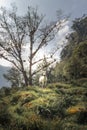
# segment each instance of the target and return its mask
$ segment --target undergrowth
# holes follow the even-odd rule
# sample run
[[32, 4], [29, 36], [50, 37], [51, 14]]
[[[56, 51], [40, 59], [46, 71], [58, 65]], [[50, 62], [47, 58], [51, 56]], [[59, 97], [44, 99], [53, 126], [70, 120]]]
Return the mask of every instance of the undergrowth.
[[[1, 89], [0, 96], [0, 130], [87, 130], [87, 88], [83, 86], [75, 86], [68, 84], [54, 83], [56, 84], [50, 84], [45, 88], [41, 88], [37, 86], [29, 86], [24, 88], [18, 88], [14, 89], [14, 88], [7, 89], [7, 93], [5, 88], [3, 89]], [[5, 93], [4, 91], [5, 89]]]

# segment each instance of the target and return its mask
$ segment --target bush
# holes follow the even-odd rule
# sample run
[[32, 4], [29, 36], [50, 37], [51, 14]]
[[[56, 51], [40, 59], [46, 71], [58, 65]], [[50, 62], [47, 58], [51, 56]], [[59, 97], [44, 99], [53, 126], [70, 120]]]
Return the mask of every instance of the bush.
[[52, 117], [51, 114], [52, 114], [49, 108], [41, 106], [39, 106], [38, 109], [38, 114], [45, 118], [51, 118]]
[[35, 99], [35, 97], [31, 96], [33, 97], [27, 97], [21, 101], [21, 105], [23, 105]]
[[21, 108], [16, 108], [15, 112], [20, 115], [22, 114], [24, 110], [22, 109], [24, 108], [19, 107]]
[[78, 115], [77, 119], [77, 123], [80, 124], [87, 124], [87, 111], [81, 111]]
[[5, 112], [4, 113], [0, 113], [0, 124], [5, 127], [7, 127], [11, 122], [11, 115], [9, 113]]
[[13, 96], [12, 100], [11, 101], [12, 106], [13, 105], [17, 104], [18, 101], [20, 97], [20, 95], [16, 95], [18, 96]]
[[73, 80], [70, 82], [74, 85], [85, 87], [87, 87], [87, 78], [82, 78], [77, 80]]

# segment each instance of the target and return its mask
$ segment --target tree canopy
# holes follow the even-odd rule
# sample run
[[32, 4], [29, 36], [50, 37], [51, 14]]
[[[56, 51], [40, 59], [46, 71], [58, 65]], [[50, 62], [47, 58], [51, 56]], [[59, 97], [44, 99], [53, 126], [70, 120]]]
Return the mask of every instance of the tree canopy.
[[72, 27], [73, 31], [66, 37], [68, 41], [67, 42], [66, 46], [63, 49], [61, 53], [61, 61], [60, 63], [56, 65], [54, 73], [55, 72], [57, 76], [57, 77], [61, 77], [57, 79], [58, 82], [58, 79], [60, 79], [60, 81], [64, 80], [64, 79], [69, 81], [74, 80], [76, 80], [82, 78], [87, 78], [87, 17], [85, 16], [82, 17], [74, 20], [73, 23]]

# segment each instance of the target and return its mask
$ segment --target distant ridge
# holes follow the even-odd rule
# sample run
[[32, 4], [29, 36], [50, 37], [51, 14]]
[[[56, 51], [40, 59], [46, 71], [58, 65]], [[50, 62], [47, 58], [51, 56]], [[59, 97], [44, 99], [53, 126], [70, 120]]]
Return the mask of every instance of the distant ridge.
[[0, 65], [0, 88], [4, 86], [7, 87], [11, 86], [10, 85], [10, 81], [9, 83], [3, 76], [3, 74], [5, 74], [10, 68], [11, 67], [7, 67]]

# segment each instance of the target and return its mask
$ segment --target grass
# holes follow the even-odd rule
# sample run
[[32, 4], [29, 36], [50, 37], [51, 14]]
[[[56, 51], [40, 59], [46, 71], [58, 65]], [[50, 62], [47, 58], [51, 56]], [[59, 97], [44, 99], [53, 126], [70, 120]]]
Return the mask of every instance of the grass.
[[0, 130], [6, 129], [7, 130], [87, 130], [87, 116], [85, 118], [85, 115], [87, 115], [87, 89], [86, 87], [76, 86], [74, 86], [70, 84], [54, 83], [56, 84], [50, 84], [45, 88], [44, 89], [37, 86], [32, 87], [30, 86], [24, 88], [20, 88], [16, 90], [12, 90], [12, 88], [10, 88], [9, 93], [5, 95], [5, 94], [1, 96], [0, 101]]

